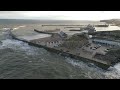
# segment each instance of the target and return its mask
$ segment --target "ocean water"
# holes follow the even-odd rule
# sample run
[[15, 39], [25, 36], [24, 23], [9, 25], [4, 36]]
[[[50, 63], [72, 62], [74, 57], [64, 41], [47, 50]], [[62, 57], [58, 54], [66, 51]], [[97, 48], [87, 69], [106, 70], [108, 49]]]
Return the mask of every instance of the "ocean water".
[[32, 47], [34, 46], [29, 46], [28, 44], [21, 41], [14, 40], [6, 37], [2, 30], [0, 30], [0, 79], [120, 79], [120, 63], [116, 64], [114, 67], [110, 67], [109, 70], [109, 71], [104, 70], [96, 66], [92, 63], [85, 63], [79, 60], [76, 60], [68, 57], [64, 57], [60, 55], [53, 53], [49, 52], [46, 50], [42, 48]]

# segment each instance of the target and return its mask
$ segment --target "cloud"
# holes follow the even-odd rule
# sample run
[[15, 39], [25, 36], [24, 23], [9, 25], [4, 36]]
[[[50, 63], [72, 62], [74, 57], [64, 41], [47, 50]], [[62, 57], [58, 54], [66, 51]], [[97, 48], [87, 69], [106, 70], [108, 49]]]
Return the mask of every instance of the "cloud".
[[16, 11], [0, 11], [0, 18], [3, 19], [14, 19], [18, 18], [19, 19], [26, 18], [22, 13], [24, 12]]
[[120, 18], [120, 11], [0, 11], [0, 18], [3, 19], [49, 19], [54, 20], [58, 19], [65, 20], [94, 20], [109, 19], [116, 18]]

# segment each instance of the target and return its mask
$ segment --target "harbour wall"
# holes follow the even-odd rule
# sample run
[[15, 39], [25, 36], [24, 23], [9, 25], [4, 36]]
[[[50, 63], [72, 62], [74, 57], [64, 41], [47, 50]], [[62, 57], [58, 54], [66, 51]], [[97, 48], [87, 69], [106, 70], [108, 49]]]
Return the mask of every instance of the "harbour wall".
[[51, 52], [59, 54], [63, 56], [69, 57], [72, 58], [83, 61], [84, 62], [94, 63], [95, 65], [103, 69], [107, 70], [111, 65], [109, 64], [105, 64], [95, 61], [85, 58], [81, 57], [77, 55], [76, 55], [66, 52], [56, 49], [48, 47], [41, 45], [33, 43], [32, 42], [20, 39], [14, 36], [13, 35], [13, 39], [15, 39], [21, 41], [22, 41], [29, 44], [29, 45], [41, 48], [43, 48]]

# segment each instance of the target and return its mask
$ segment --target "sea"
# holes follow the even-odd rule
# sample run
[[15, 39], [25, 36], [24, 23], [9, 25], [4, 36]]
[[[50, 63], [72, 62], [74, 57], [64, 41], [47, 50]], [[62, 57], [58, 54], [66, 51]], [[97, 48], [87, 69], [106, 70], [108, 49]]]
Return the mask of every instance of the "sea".
[[[98, 67], [92, 63], [87, 63], [83, 62], [80, 60], [73, 59], [68, 57], [64, 57], [58, 54], [50, 52], [42, 48], [38, 48], [33, 46], [28, 45], [28, 44], [21, 41], [14, 40], [8, 37], [6, 37], [6, 35], [4, 32], [4, 30], [0, 29], [0, 79], [120, 79], [120, 63], [116, 64], [115, 66], [111, 67], [107, 70], [104, 70]], [[26, 24], [39, 24], [63, 23], [61, 24], [68, 22], [66, 23], [71, 23], [70, 21], [46, 21], [41, 20], [43, 21], [27, 20], [12, 20], [2, 19], [1, 21], [0, 19], [1, 29], [3, 24], [4, 29], [6, 25]], [[72, 21], [72, 23], [77, 23], [79, 24], [79, 21]], [[22, 33], [23, 32], [24, 34], [24, 30], [20, 32]], [[26, 30], [26, 32], [29, 32], [29, 30]]]

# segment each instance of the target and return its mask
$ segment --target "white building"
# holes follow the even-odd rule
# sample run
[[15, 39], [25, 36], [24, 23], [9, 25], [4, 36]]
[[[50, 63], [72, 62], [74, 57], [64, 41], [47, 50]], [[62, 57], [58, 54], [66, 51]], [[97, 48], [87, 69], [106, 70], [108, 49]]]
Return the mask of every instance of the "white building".
[[118, 42], [105, 40], [93, 39], [93, 41], [92, 39], [93, 43], [102, 44], [103, 45], [115, 47], [120, 47], [120, 43]]
[[57, 47], [63, 43], [63, 41], [51, 41], [47, 42], [43, 45], [46, 45], [48, 47]]

